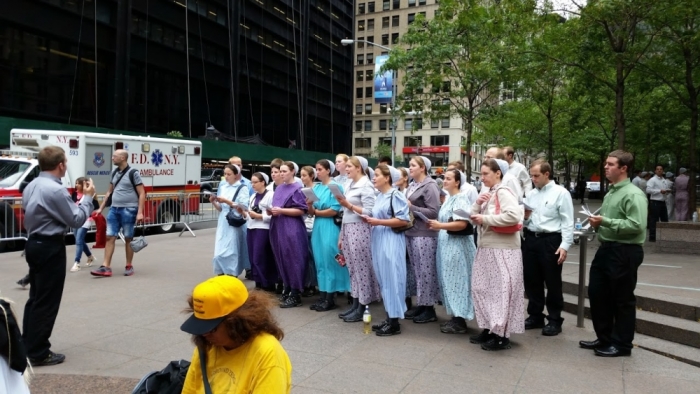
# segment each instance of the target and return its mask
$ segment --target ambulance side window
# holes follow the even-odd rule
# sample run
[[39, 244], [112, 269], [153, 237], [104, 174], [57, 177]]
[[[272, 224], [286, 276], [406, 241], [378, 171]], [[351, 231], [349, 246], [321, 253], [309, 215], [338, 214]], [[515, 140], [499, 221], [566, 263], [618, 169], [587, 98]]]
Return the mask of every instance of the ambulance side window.
[[21, 183], [19, 189], [20, 193], [23, 192], [24, 188], [33, 180], [38, 176], [40, 172], [40, 168], [39, 166], [35, 166]]

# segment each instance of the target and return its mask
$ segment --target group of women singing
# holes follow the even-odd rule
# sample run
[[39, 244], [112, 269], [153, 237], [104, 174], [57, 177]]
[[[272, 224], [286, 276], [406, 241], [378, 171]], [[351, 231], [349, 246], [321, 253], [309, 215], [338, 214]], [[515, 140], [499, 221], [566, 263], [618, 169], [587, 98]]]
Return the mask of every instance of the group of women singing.
[[[236, 260], [235, 267], [246, 267], [248, 259], [257, 286], [271, 291], [279, 280], [285, 283], [280, 308], [300, 307], [302, 290], [309, 285], [319, 286], [320, 298], [309, 308], [321, 312], [336, 309], [335, 294], [349, 291], [353, 304], [338, 316], [346, 322], [360, 322], [366, 305], [382, 300], [388, 318], [372, 327], [378, 337], [401, 334], [399, 319], [409, 319], [418, 324], [436, 322], [435, 304], [442, 303], [451, 319], [439, 325], [443, 333], [462, 334], [467, 332], [467, 321], [475, 318], [482, 332], [469, 338], [486, 350], [508, 349], [510, 333], [524, 333], [524, 293], [519, 228], [523, 218], [523, 210], [513, 192], [500, 183], [508, 165], [496, 159], [484, 160], [481, 170], [482, 181], [487, 186], [481, 194], [459, 192], [467, 182], [465, 174], [452, 166], [445, 172], [441, 190], [430, 174], [431, 160], [421, 156], [413, 157], [407, 170], [382, 164], [372, 171], [365, 158], [340, 154], [335, 161], [321, 160], [314, 166], [298, 167], [295, 163], [276, 159], [271, 164], [271, 179], [264, 173], [254, 173], [251, 182], [256, 194], [249, 197], [239, 186], [236, 175], [241, 170], [230, 165], [225, 168], [226, 185], [220, 186], [217, 206], [223, 218], [219, 222], [223, 236], [217, 231], [217, 247], [237, 250], [215, 255]], [[246, 226], [231, 227], [226, 219], [230, 208], [247, 221]], [[313, 191], [315, 198], [308, 198], [302, 191], [304, 185]], [[242, 272], [235, 271], [220, 273], [238, 276]], [[243, 241], [230, 241], [227, 237], [242, 237]], [[473, 238], [477, 231], [479, 242], [478, 249]]]

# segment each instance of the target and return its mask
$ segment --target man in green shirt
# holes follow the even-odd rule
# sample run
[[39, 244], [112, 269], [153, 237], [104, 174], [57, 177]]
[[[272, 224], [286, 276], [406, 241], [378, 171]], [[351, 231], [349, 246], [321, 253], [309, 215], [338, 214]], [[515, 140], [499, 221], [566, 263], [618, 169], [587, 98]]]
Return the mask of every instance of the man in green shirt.
[[609, 357], [630, 356], [635, 329], [636, 311], [636, 301], [634, 293], [637, 280], [637, 271], [643, 260], [644, 254], [642, 246], [645, 240], [647, 219], [647, 199], [644, 193], [630, 182], [628, 172], [633, 166], [633, 155], [627, 151], [617, 150], [610, 153], [605, 162], [605, 174], [611, 185], [602, 205], [601, 214], [590, 217], [589, 222], [597, 231], [599, 240], [601, 244], [592, 262], [588, 289], [592, 319], [597, 338], [593, 341], [579, 341], [580, 347], [594, 350], [596, 356]]

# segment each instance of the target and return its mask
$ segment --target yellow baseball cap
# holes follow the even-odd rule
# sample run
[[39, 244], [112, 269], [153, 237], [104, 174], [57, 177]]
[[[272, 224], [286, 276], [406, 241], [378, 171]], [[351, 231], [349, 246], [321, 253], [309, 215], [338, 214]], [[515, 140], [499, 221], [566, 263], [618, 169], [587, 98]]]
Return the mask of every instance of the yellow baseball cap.
[[225, 317], [242, 306], [248, 298], [248, 291], [245, 285], [237, 278], [227, 275], [221, 275], [209, 279], [197, 285], [192, 292], [194, 313], [180, 326], [182, 331], [195, 335], [202, 335], [208, 333], [218, 326]]

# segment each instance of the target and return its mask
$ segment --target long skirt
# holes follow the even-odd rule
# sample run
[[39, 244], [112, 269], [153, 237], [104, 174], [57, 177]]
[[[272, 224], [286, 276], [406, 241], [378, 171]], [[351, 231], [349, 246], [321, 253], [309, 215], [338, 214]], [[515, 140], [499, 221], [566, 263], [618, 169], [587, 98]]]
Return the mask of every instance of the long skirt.
[[311, 242], [312, 233], [310, 231], [308, 234], [308, 246], [309, 250], [308, 254], [306, 274], [304, 282], [305, 287], [318, 287], [317, 270]]
[[437, 237], [406, 237], [409, 257], [414, 273], [416, 284], [416, 304], [420, 306], [431, 306], [437, 303], [440, 298], [436, 263], [437, 241]]
[[504, 249], [478, 248], [472, 271], [472, 293], [476, 318], [480, 328], [487, 329], [492, 333], [502, 337], [510, 337], [510, 333], [524, 333], [524, 290], [522, 253], [520, 249]]
[[279, 276], [271, 246], [268, 229], [248, 229], [247, 236], [247, 241], [253, 278], [254, 281], [264, 287], [274, 286]]
[[371, 242], [370, 238], [371, 230], [371, 226], [366, 223], [358, 222], [360, 223], [343, 223], [341, 230], [342, 251], [345, 257], [350, 277], [351, 291], [352, 297], [358, 298], [360, 303], [364, 305], [368, 305], [372, 302], [380, 300], [381, 294], [378, 282], [372, 266]]
[[459, 317], [469, 320], [474, 319], [474, 310], [471, 289], [471, 282], [472, 268], [477, 249], [474, 244], [472, 235], [464, 236], [449, 235], [446, 231], [440, 231], [438, 240], [437, 269], [443, 302], [448, 315]]
[[675, 217], [676, 221], [688, 221], [688, 192], [681, 192], [676, 194], [675, 199]]
[[227, 274], [228, 275], [239, 276], [249, 263], [249, 256], [247, 248], [246, 233], [246, 225], [239, 227], [234, 227], [229, 225], [225, 215], [222, 211], [219, 216], [216, 233], [214, 257], [212, 262], [215, 275]]
[[404, 314], [407, 309], [405, 300], [406, 278], [406, 269], [405, 256], [406, 244], [404, 234], [398, 234], [393, 232], [390, 228], [383, 226], [377, 226], [372, 229], [372, 259], [374, 270], [380, 285], [383, 303], [386, 311], [389, 318], [404, 318]]

